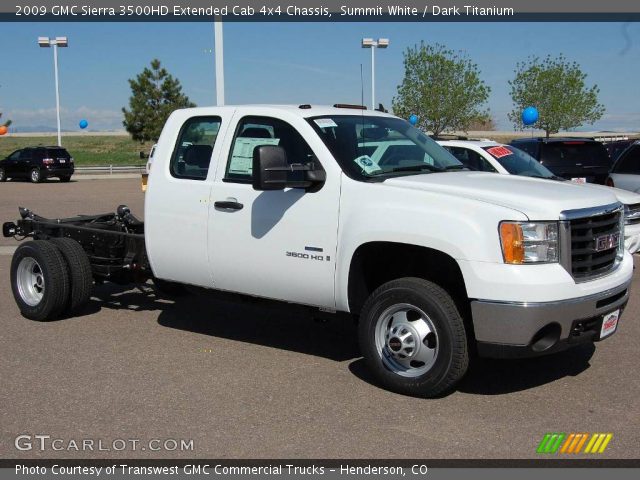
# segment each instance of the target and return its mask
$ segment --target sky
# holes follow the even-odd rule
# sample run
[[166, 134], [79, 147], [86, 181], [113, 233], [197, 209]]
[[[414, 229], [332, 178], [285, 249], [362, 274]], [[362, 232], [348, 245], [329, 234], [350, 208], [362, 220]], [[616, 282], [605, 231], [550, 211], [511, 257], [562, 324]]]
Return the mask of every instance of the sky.
[[[595, 83], [601, 88], [600, 100], [606, 107], [605, 117], [586, 129], [640, 131], [640, 23], [335, 23], [230, 23], [224, 23], [224, 50], [226, 104], [265, 103], [310, 103], [314, 104], [361, 103], [361, 64], [363, 72], [364, 102], [370, 104], [370, 51], [360, 48], [361, 37], [390, 38], [390, 48], [376, 51], [376, 103], [381, 102], [388, 108], [403, 76], [403, 50], [422, 41], [443, 44], [452, 49], [464, 51], [479, 66], [483, 79], [492, 89], [488, 106], [499, 130], [512, 130], [507, 114], [512, 108], [508, 84], [516, 64], [531, 55], [543, 56], [563, 53], [568, 59], [577, 61], [587, 75], [587, 85]], [[80, 119], [88, 120], [90, 130], [123, 130], [121, 108], [128, 105], [130, 90], [128, 82], [156, 57], [181, 82], [185, 93], [199, 106], [215, 105], [215, 82], [213, 53], [213, 23], [0, 23], [0, 111], [5, 119], [12, 119], [16, 129], [55, 127], [55, 98], [52, 50], [37, 47], [37, 36], [69, 36], [69, 48], [59, 50], [62, 129], [77, 131]]]

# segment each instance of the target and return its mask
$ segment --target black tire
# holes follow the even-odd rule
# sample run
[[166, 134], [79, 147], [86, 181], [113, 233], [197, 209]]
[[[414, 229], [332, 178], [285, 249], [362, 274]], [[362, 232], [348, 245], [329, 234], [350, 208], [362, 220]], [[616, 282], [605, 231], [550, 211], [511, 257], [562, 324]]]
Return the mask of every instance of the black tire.
[[[469, 358], [466, 333], [463, 320], [451, 296], [443, 289], [434, 283], [418, 278], [403, 278], [386, 283], [373, 292], [364, 304], [360, 317], [358, 334], [361, 351], [368, 366], [375, 379], [385, 388], [403, 394], [422, 397], [436, 397], [449, 391], [460, 381], [468, 368]], [[434, 352], [431, 366], [417, 361], [419, 368], [413, 369], [413, 360], [405, 372], [400, 369], [394, 371], [389, 365], [394, 366], [394, 355], [401, 355], [398, 345], [398, 337], [394, 338], [393, 327], [396, 323], [392, 312], [389, 321], [385, 323], [386, 315], [399, 307], [412, 313], [424, 312], [434, 331], [423, 338], [416, 348], [415, 355], [424, 347]], [[383, 337], [375, 332], [390, 331], [388, 335]], [[404, 317], [410, 320], [404, 323], [412, 326], [411, 320], [407, 312]], [[404, 356], [399, 362], [407, 362], [411, 359]], [[376, 339], [386, 338], [381, 345], [377, 343]], [[422, 374], [421, 369], [429, 368]]]
[[[68, 301], [70, 289], [68, 269], [64, 258], [56, 246], [50, 242], [42, 240], [24, 242], [18, 247], [13, 256], [10, 269], [10, 278], [14, 298], [23, 316], [31, 320], [44, 321], [56, 319]], [[40, 276], [42, 281], [40, 290], [36, 289], [37, 281], [33, 284], [33, 291], [37, 291], [41, 295], [29, 296], [29, 282], [23, 281], [30, 270], [32, 275], [36, 272]], [[33, 268], [28, 268], [30, 263]]]
[[6, 172], [4, 168], [2, 167], [0, 167], [0, 182], [6, 182], [7, 180]]
[[92, 293], [94, 284], [91, 265], [88, 257], [79, 243], [73, 239], [67, 238], [54, 238], [49, 240], [58, 248], [65, 260], [68, 267], [68, 272], [70, 280], [70, 294], [67, 302], [63, 309], [62, 313], [67, 314], [73, 314], [78, 312], [87, 305]]
[[176, 297], [183, 296], [187, 294], [187, 290], [183, 284], [175, 282], [154, 278], [153, 281], [155, 287], [157, 291], [166, 296], [172, 297]]
[[33, 183], [40, 183], [42, 180], [42, 176], [40, 170], [37, 168], [32, 168], [29, 175], [29, 180]]
[[71, 177], [72, 176], [62, 176], [58, 178], [60, 179], [60, 181], [65, 183], [70, 181]]

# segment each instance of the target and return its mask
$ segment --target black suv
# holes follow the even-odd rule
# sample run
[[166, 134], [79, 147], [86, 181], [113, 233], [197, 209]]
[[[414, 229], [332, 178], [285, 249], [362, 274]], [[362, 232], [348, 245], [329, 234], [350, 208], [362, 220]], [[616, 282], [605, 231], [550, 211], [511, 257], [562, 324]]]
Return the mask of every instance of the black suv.
[[511, 145], [527, 152], [557, 176], [580, 183], [586, 182], [591, 183], [604, 184], [612, 163], [606, 148], [603, 144], [595, 140], [579, 138], [523, 138], [512, 140]]
[[63, 182], [68, 182], [74, 172], [74, 161], [66, 149], [57, 146], [47, 147], [38, 146], [21, 149], [14, 152], [4, 159], [0, 161], [0, 182], [6, 181], [9, 178], [28, 178], [32, 183], [37, 183], [49, 177], [57, 177]]

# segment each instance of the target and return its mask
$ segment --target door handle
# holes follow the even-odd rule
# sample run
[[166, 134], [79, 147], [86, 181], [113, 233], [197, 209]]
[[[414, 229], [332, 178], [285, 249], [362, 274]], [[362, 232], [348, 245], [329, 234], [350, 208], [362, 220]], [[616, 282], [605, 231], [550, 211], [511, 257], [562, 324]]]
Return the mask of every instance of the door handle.
[[240, 210], [243, 208], [243, 204], [238, 202], [234, 200], [227, 200], [225, 201], [218, 201], [214, 202], [214, 206], [217, 208], [229, 210]]

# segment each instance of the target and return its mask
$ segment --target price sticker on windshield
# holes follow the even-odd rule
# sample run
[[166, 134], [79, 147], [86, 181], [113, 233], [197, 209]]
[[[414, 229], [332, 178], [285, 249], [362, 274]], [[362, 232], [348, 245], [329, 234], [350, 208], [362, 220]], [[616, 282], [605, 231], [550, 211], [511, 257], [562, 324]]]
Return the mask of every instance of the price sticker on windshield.
[[369, 156], [364, 155], [354, 159], [354, 162], [363, 169], [366, 174], [371, 174], [380, 171], [381, 169]]
[[506, 147], [502, 146], [496, 146], [498, 147], [494, 147], [487, 149], [487, 152], [491, 154], [493, 156], [498, 159], [513, 154], [513, 152]]

